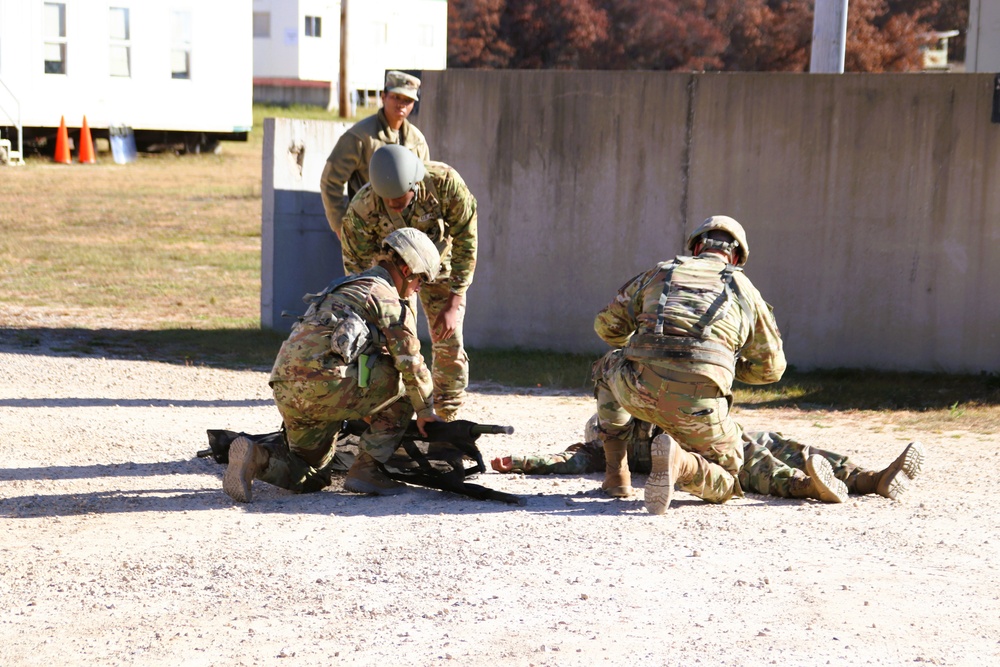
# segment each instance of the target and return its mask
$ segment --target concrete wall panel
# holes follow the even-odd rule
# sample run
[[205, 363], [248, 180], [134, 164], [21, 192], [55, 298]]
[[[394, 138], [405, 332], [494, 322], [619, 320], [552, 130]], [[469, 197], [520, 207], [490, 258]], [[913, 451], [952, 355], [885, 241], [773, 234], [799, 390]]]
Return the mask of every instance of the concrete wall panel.
[[[1000, 124], [991, 124], [993, 75], [835, 75], [451, 70], [425, 73], [419, 125], [429, 140], [432, 156], [457, 168], [479, 201], [480, 255], [466, 320], [466, 341], [472, 347], [520, 347], [596, 353], [606, 348], [592, 331], [593, 317], [626, 279], [681, 251], [686, 233], [708, 215], [726, 212], [746, 224], [752, 252], [747, 272], [776, 311], [791, 363], [801, 367], [859, 367], [976, 372], [1000, 370], [1000, 302], [991, 283], [993, 267], [1000, 266]], [[318, 189], [319, 172], [300, 181]], [[325, 137], [320, 153], [324, 159], [333, 141]], [[281, 139], [274, 150], [287, 152]]]
[[466, 328], [471, 345], [591, 351], [603, 344], [592, 331], [593, 316], [625, 278], [642, 270], [679, 246], [684, 228], [678, 216], [682, 190], [679, 175], [685, 125], [685, 107], [672, 101], [684, 95], [685, 79], [648, 73], [596, 72], [491, 72], [453, 71], [425, 73], [425, 108], [420, 119], [434, 157], [455, 166], [479, 201], [480, 260], [470, 294]]

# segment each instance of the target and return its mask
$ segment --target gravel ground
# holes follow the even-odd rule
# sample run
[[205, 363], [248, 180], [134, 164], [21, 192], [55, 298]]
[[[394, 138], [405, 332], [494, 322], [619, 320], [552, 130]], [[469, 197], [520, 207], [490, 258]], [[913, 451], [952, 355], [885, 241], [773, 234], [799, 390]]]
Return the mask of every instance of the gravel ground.
[[[194, 456], [212, 427], [265, 433], [279, 426], [264, 373], [60, 354], [42, 346], [26, 351], [0, 345], [0, 458], [0, 665], [595, 665], [805, 665], [998, 664], [1000, 653], [1000, 498], [983, 487], [1000, 476], [1000, 449], [995, 438], [963, 432], [924, 434], [899, 432], [892, 413], [832, 413], [742, 409], [737, 415], [746, 428], [779, 430], [879, 467], [892, 459], [911, 438], [927, 445], [926, 467], [903, 503], [868, 495], [835, 505], [752, 496], [714, 507], [682, 493], [665, 516], [647, 516], [640, 500], [612, 501], [599, 492], [600, 477], [530, 477], [489, 473], [477, 482], [527, 499], [523, 506], [477, 501], [423, 488], [388, 499], [347, 494], [337, 486], [301, 497], [258, 483], [253, 504], [237, 506], [221, 491], [222, 466]], [[578, 440], [594, 405], [585, 395], [523, 392], [475, 386], [464, 418], [516, 426], [515, 435], [480, 438], [485, 456], [559, 450]]]

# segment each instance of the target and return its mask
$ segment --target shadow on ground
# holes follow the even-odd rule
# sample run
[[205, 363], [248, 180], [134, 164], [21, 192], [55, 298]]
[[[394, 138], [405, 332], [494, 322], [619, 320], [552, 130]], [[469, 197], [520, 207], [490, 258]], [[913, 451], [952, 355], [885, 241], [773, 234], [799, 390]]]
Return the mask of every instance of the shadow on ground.
[[[779, 383], [759, 387], [736, 383], [735, 402], [742, 407], [791, 408], [814, 410], [911, 410], [915, 411], [954, 410], [971, 406], [1000, 406], [1000, 374], [986, 372], [976, 375], [956, 375], [914, 372], [890, 372], [860, 369], [838, 369], [801, 372], [791, 368]], [[236, 329], [197, 330], [193, 329], [137, 330], [100, 329], [0, 328], [0, 351], [53, 356], [101, 357], [236, 369], [268, 371], [286, 335], [272, 330]], [[544, 395], [591, 395], [590, 368], [597, 355], [566, 354], [541, 350], [470, 350], [472, 388], [485, 393], [517, 392]], [[424, 344], [424, 356], [430, 359], [430, 347]]]

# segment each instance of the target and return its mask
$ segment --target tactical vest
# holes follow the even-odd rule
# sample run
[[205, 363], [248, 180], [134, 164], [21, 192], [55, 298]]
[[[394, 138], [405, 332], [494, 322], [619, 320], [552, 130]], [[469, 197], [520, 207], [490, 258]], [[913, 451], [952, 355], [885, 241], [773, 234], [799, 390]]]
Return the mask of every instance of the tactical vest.
[[[727, 346], [709, 339], [714, 324], [724, 316], [733, 301], [737, 303], [747, 320], [752, 323], [755, 319], [754, 309], [742, 291], [733, 276], [742, 269], [728, 264], [719, 274], [719, 291], [702, 312], [693, 314], [700, 316], [690, 331], [681, 330], [666, 323], [664, 309], [671, 294], [673, 273], [677, 268], [694, 259], [693, 257], [679, 257], [659, 265], [660, 272], [654, 274], [650, 282], [662, 273], [664, 282], [658, 301], [655, 325], [652, 332], [637, 333], [632, 336], [625, 348], [625, 354], [628, 359], [653, 366], [657, 360], [680, 359], [708, 363], [722, 367], [731, 373], [735, 373], [735, 363], [742, 350], [742, 344], [735, 352]], [[631, 302], [629, 308], [631, 317], [636, 317]], [[640, 294], [647, 287], [647, 283], [639, 289]]]
[[[327, 329], [330, 340], [330, 351], [342, 359], [345, 366], [353, 363], [360, 355], [365, 354], [375, 357], [387, 343], [378, 328], [357, 313], [347, 304], [339, 305], [327, 311], [320, 310], [322, 305], [328, 296], [344, 285], [373, 277], [369, 270], [358, 274], [349, 275], [334, 280], [319, 293], [305, 295], [302, 300], [308, 304], [305, 314], [298, 318], [299, 324]], [[402, 312], [405, 319], [406, 308]]]

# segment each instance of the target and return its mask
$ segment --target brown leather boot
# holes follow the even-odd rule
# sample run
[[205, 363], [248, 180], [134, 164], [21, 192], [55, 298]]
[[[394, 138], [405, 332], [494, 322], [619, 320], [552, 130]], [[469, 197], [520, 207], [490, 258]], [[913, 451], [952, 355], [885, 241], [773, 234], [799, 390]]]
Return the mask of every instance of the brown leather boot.
[[847, 486], [835, 477], [832, 466], [829, 461], [818, 455], [813, 455], [806, 458], [806, 475], [793, 477], [789, 489], [791, 498], [810, 498], [830, 503], [842, 503], [846, 501], [848, 495]]
[[602, 442], [605, 454], [606, 464], [605, 478], [601, 488], [610, 496], [618, 498], [626, 498], [632, 495], [631, 477], [627, 461], [627, 443], [621, 440], [613, 439], [607, 439]]
[[229, 462], [223, 477], [223, 489], [230, 497], [238, 502], [249, 503], [252, 499], [252, 482], [261, 472], [267, 468], [270, 456], [267, 450], [244, 436], [240, 436], [231, 442], [229, 453]]
[[360, 452], [356, 458], [354, 463], [348, 471], [344, 483], [344, 489], [350, 492], [379, 495], [395, 495], [405, 491], [405, 485], [386, 476], [374, 458], [366, 452]]

